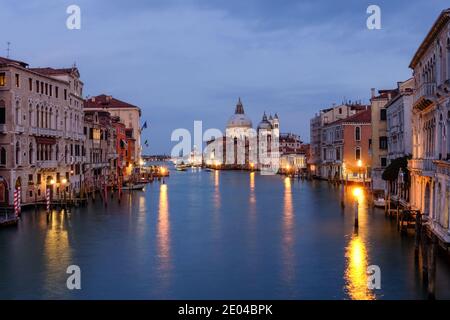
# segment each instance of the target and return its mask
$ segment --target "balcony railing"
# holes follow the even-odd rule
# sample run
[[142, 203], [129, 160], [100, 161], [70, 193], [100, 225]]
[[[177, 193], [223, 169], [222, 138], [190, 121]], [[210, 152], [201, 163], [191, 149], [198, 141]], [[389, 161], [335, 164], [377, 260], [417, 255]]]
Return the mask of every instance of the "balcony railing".
[[430, 105], [436, 98], [436, 83], [432, 82], [426, 82], [428, 83], [424, 83], [417, 88], [416, 89], [414, 95], [414, 107], [416, 108], [423, 109]]
[[61, 137], [62, 135], [62, 131], [60, 130], [45, 128], [31, 128], [31, 133], [35, 135], [49, 136], [54, 137]]
[[53, 168], [57, 168], [58, 166], [58, 161], [54, 160], [46, 160], [42, 161], [37, 161], [37, 167], [40, 168], [48, 169]]
[[408, 165], [410, 169], [419, 170], [423, 172], [433, 172], [436, 170], [436, 166], [433, 159], [413, 159], [408, 161]]

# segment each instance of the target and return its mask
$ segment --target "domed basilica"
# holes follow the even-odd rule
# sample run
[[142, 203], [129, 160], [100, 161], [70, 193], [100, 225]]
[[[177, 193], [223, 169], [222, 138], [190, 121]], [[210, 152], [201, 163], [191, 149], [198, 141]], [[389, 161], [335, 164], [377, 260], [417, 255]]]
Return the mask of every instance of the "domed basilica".
[[280, 134], [279, 129], [279, 119], [277, 115], [267, 117], [266, 113], [263, 114], [262, 119], [255, 130], [253, 127], [251, 119], [245, 114], [244, 108], [240, 97], [235, 108], [235, 112], [229, 119], [226, 126], [225, 137], [219, 138], [208, 142], [205, 154], [205, 162], [209, 165], [224, 165], [229, 168], [249, 168], [262, 169], [265, 165], [270, 166], [274, 158], [279, 155], [279, 150], [278, 139]]

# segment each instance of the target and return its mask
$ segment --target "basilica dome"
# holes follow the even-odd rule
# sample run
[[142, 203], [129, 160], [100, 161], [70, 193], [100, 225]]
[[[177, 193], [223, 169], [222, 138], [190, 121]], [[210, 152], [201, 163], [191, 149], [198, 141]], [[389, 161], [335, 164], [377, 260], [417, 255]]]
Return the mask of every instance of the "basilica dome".
[[227, 128], [252, 128], [252, 122], [249, 117], [246, 116], [244, 112], [243, 106], [240, 97], [239, 100], [236, 106], [235, 113], [229, 119], [227, 123]]
[[264, 113], [262, 120], [259, 124], [258, 126], [258, 130], [272, 130], [272, 125], [268, 120], [266, 114]]

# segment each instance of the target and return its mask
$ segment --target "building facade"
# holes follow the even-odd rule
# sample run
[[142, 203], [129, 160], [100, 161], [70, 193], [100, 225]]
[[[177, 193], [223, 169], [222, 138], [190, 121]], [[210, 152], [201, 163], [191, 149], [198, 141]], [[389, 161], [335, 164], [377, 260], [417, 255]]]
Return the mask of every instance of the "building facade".
[[369, 172], [371, 165], [371, 159], [369, 155], [369, 146], [372, 132], [371, 127], [371, 111], [368, 105], [365, 110], [345, 119], [339, 120], [324, 126], [322, 130], [322, 162], [320, 168], [320, 174], [322, 178], [338, 180], [369, 181], [370, 177]]
[[140, 163], [142, 150], [141, 143], [141, 109], [138, 107], [129, 103], [119, 100], [111, 96], [102, 94], [97, 96], [86, 99], [85, 104], [85, 110], [104, 111], [108, 111], [113, 117], [115, 116], [119, 117], [127, 129], [131, 131], [131, 135], [135, 142], [134, 155], [132, 156], [134, 163], [131, 165], [136, 166]]
[[413, 101], [414, 79], [412, 78], [398, 84], [398, 93], [394, 98], [390, 100], [386, 106], [387, 114], [387, 134], [388, 146], [387, 161], [389, 165], [392, 160], [407, 156], [412, 154], [412, 127], [411, 123], [412, 119], [412, 105]]
[[20, 188], [20, 198], [21, 204], [28, 204], [45, 200], [47, 189], [53, 199], [61, 197], [67, 193], [74, 194], [80, 192], [82, 178], [81, 163], [83, 162], [82, 149], [84, 144], [83, 125], [83, 102], [82, 95], [83, 85], [77, 67], [63, 69], [43, 68], [30, 68], [27, 63], [0, 57], [0, 206], [12, 206], [14, 192]]
[[310, 120], [310, 156], [308, 160], [308, 166], [309, 166], [311, 175], [322, 178], [326, 178], [321, 174], [325, 171], [321, 168], [324, 156], [323, 154], [322, 141], [324, 135], [322, 131], [325, 126], [336, 121], [347, 118], [354, 115], [359, 112], [363, 111], [367, 108], [359, 103], [349, 101], [340, 105], [333, 105], [333, 107], [322, 110]]
[[386, 184], [382, 178], [382, 174], [388, 164], [388, 148], [387, 125], [387, 110], [386, 108], [387, 104], [397, 93], [396, 89], [379, 90], [377, 96], [374, 88], [371, 91], [372, 129], [370, 150], [372, 167], [371, 169], [372, 183], [372, 189], [375, 191], [385, 190]]
[[410, 64], [413, 74], [415, 85], [413, 100], [412, 131], [413, 159], [409, 161], [408, 166], [411, 173], [411, 185], [410, 196], [411, 206], [421, 211], [428, 222], [432, 231], [444, 242], [450, 242], [449, 230], [450, 190], [450, 140], [448, 136], [450, 126], [450, 8], [442, 12], [428, 33], [415, 54]]

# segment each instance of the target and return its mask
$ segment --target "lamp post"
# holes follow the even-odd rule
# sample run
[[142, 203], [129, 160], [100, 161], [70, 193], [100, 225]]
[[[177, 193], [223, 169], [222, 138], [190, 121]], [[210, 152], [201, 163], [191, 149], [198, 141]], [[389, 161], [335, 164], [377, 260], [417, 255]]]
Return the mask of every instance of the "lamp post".
[[66, 199], [66, 188], [67, 180], [68, 179], [64, 178], [61, 180], [61, 184], [63, 189], [63, 196], [64, 204], [65, 208], [67, 206]]

